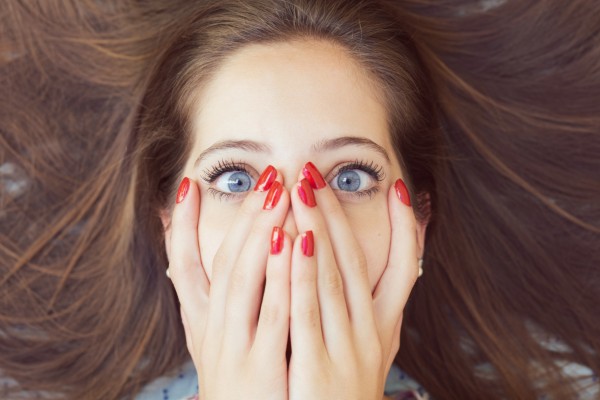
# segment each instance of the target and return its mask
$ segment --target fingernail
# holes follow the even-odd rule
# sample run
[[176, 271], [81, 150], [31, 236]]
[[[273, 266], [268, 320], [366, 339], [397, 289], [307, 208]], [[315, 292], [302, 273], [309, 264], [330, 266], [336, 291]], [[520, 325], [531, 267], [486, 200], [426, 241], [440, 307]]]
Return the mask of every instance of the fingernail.
[[298, 188], [298, 192], [299, 196], [303, 203], [310, 207], [316, 207], [316, 201], [312, 187], [307, 179], [302, 179]]
[[398, 179], [395, 184], [395, 190], [398, 197], [402, 202], [403, 203], [408, 206], [411, 206], [410, 198], [408, 190], [405, 184], [402, 179]]
[[314, 254], [314, 239], [313, 232], [310, 230], [302, 234], [301, 241], [301, 245], [302, 251], [305, 256], [310, 257]]
[[303, 168], [302, 172], [304, 176], [310, 183], [311, 187], [315, 189], [319, 189], [325, 187], [326, 183], [322, 176], [316, 167], [312, 162], [307, 162]]
[[283, 245], [283, 237], [284, 237], [282, 228], [280, 227], [275, 226], [272, 231], [271, 240], [271, 246], [270, 253], [273, 254], [278, 254], [281, 252]]
[[254, 188], [254, 191], [258, 191], [262, 192], [266, 191], [270, 189], [277, 176], [277, 171], [272, 165], [268, 165], [259, 178]]
[[185, 177], [181, 182], [178, 189], [176, 199], [176, 203], [178, 204], [182, 202], [185, 198], [189, 190], [190, 185], [190, 181], [188, 177]]
[[282, 184], [278, 181], [274, 181], [268, 192], [263, 205], [263, 209], [270, 210], [274, 208], [277, 204], [280, 198], [282, 191]]

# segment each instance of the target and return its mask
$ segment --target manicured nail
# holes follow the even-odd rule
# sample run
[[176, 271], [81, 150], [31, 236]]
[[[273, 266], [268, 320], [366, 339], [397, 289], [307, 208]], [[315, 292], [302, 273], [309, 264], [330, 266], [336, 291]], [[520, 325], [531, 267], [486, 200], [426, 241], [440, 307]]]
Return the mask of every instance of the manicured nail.
[[303, 168], [302, 172], [304, 176], [310, 183], [311, 187], [315, 189], [319, 189], [325, 187], [326, 183], [322, 176], [316, 167], [312, 162], [307, 162]]
[[402, 179], [398, 179], [395, 184], [395, 190], [398, 197], [402, 202], [403, 203], [408, 206], [411, 206], [411, 203], [409, 193], [407, 188], [405, 184]]
[[312, 187], [307, 179], [302, 179], [298, 187], [298, 192], [299, 196], [303, 203], [310, 207], [316, 207], [316, 201]]
[[277, 204], [281, 196], [283, 187], [279, 181], [274, 181], [268, 192], [263, 205], [263, 209], [270, 210], [274, 208]]
[[313, 232], [310, 230], [302, 234], [301, 241], [301, 245], [302, 251], [305, 256], [310, 257], [314, 254], [314, 239]]
[[190, 181], [188, 177], [185, 177], [181, 182], [178, 189], [176, 199], [176, 203], [178, 204], [182, 202], [185, 198], [189, 190], [190, 185]]
[[284, 237], [282, 228], [280, 227], [275, 226], [272, 231], [271, 240], [271, 246], [270, 253], [273, 254], [278, 254], [281, 252], [283, 245], [283, 237]]
[[272, 165], [268, 165], [259, 178], [254, 188], [254, 191], [258, 191], [262, 192], [266, 191], [270, 189], [277, 176], [277, 171]]

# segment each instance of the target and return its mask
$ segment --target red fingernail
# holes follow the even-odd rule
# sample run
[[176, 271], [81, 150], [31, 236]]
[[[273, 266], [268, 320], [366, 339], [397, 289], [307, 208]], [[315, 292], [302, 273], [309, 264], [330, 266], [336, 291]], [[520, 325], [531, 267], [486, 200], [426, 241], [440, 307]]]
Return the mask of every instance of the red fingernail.
[[299, 196], [303, 203], [310, 207], [316, 207], [316, 201], [312, 187], [307, 179], [302, 179], [298, 188], [298, 192]]
[[268, 165], [259, 178], [254, 188], [254, 191], [258, 191], [262, 192], [266, 191], [270, 189], [277, 176], [277, 171], [272, 165]]
[[411, 203], [409, 193], [407, 188], [405, 184], [402, 179], [398, 179], [395, 184], [395, 190], [398, 197], [402, 202], [403, 203], [408, 206], [411, 206]]
[[309, 230], [302, 234], [301, 241], [301, 245], [302, 251], [305, 256], [310, 257], [314, 254], [314, 239], [313, 232]]
[[190, 185], [190, 181], [188, 177], [185, 177], [181, 182], [178, 189], [176, 199], [176, 203], [178, 204], [182, 202], [185, 198], [188, 192]]
[[271, 242], [271, 246], [270, 253], [273, 254], [278, 254], [281, 252], [283, 245], [283, 237], [284, 237], [282, 228], [280, 227], [275, 226], [272, 231]]
[[305, 177], [310, 183], [311, 187], [315, 189], [319, 189], [325, 187], [326, 183], [322, 176], [316, 167], [312, 162], [307, 162], [303, 168], [302, 172]]
[[268, 192], [264, 202], [263, 209], [270, 210], [274, 208], [277, 204], [280, 198], [282, 191], [282, 186], [279, 181], [275, 181], [270, 188]]

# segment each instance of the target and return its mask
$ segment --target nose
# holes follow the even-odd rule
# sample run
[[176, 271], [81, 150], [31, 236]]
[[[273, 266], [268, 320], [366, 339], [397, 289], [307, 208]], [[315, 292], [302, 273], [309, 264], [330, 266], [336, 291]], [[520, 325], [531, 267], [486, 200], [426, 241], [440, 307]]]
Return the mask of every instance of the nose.
[[[299, 159], [291, 162], [284, 167], [278, 167], [278, 169], [281, 174], [284, 185], [289, 192], [290, 196], [293, 196], [293, 191], [296, 190], [296, 184], [303, 177], [301, 171], [305, 161]], [[291, 202], [282, 227], [290, 237], [292, 241], [298, 236], [298, 229], [296, 224], [292, 207]]]
[[[294, 195], [293, 191], [297, 190], [296, 186], [299, 181], [304, 178], [302, 170], [307, 160], [299, 157], [293, 160], [288, 160], [284, 167], [279, 166], [278, 170], [281, 175], [283, 184], [289, 192], [290, 196]], [[282, 227], [287, 234], [291, 237], [292, 241], [298, 236], [298, 229], [296, 224], [292, 207], [291, 202]]]
[[298, 231], [291, 206], [289, 208], [283, 224], [283, 228], [286, 233], [290, 236], [292, 241], [297, 237], [298, 233]]

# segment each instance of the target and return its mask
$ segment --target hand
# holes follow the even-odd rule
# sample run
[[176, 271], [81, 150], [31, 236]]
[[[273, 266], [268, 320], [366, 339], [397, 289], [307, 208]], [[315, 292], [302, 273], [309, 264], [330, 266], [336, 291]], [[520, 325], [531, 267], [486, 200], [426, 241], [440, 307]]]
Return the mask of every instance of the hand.
[[[289, 195], [280, 183], [282, 178], [278, 175], [268, 194], [262, 191], [250, 192], [239, 209], [235, 221], [214, 258], [210, 285], [202, 266], [199, 250], [198, 228], [200, 195], [197, 185], [191, 181], [184, 199], [175, 206], [172, 219], [169, 274], [179, 297], [188, 348], [198, 373], [201, 399], [288, 399], [288, 392], [286, 351], [289, 328], [289, 293], [291, 242], [289, 236], [282, 236], [282, 248], [279, 254], [270, 255], [270, 242], [274, 226], [281, 226], [289, 207]], [[281, 197], [273, 209], [263, 210], [265, 198], [278, 192]], [[277, 170], [265, 170], [277, 175]], [[263, 283], [265, 287], [264, 298], [262, 294]]]
[[[295, 240], [292, 255], [291, 298], [291, 334], [292, 354], [289, 370], [289, 399], [382, 399], [385, 380], [400, 344], [399, 340], [403, 309], [418, 275], [416, 222], [412, 208], [401, 203], [393, 187], [389, 192], [388, 199], [392, 230], [390, 251], [386, 268], [373, 295], [370, 289], [365, 258], [353, 235], [344, 213], [333, 191], [326, 185], [314, 191], [305, 179], [291, 194], [294, 214], [300, 235]], [[314, 255], [305, 255], [302, 249], [311, 248], [311, 237], [314, 238]], [[307, 206], [313, 197], [317, 205], [313, 207]]]

